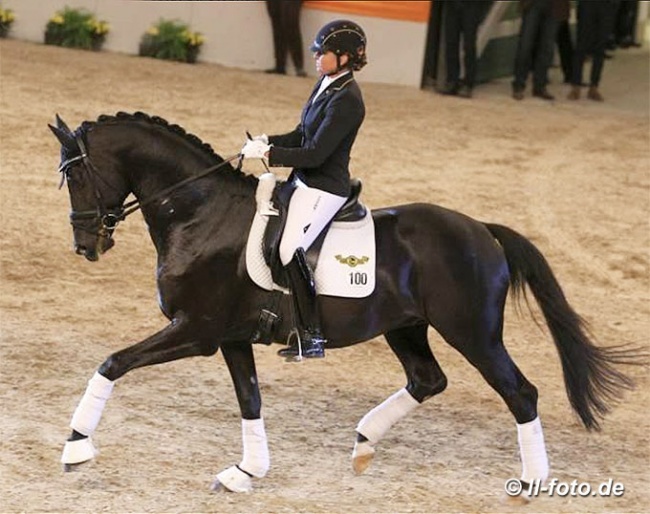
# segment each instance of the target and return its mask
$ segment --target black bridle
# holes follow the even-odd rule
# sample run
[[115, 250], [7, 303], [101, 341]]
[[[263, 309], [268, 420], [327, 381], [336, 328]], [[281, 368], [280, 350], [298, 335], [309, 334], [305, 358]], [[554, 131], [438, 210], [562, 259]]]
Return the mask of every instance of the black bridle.
[[91, 180], [97, 205], [96, 209], [92, 210], [79, 211], [71, 210], [70, 221], [74, 228], [88, 231], [77, 222], [92, 220], [94, 225], [99, 225], [96, 235], [109, 238], [119, 223], [132, 213], [185, 185], [211, 173], [238, 158], [237, 169], [241, 169], [242, 159], [241, 154], [236, 154], [216, 165], [206, 168], [196, 175], [191, 176], [159, 192], [143, 201], [136, 199], [116, 207], [107, 207], [99, 188], [97, 179], [100, 179], [113, 189], [118, 189], [108, 182], [101, 174], [90, 158], [85, 144], [81, 136], [76, 134], [75, 139], [81, 154], [63, 161], [57, 170], [63, 174], [58, 188], [61, 188], [67, 175], [69, 167], [76, 162], [80, 161]]

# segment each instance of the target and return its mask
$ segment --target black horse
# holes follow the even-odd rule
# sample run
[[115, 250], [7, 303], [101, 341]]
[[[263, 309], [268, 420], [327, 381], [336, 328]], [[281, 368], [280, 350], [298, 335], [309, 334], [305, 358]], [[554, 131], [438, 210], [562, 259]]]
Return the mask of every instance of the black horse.
[[[76, 252], [93, 262], [113, 245], [112, 234], [119, 221], [140, 207], [158, 255], [157, 275], [160, 307], [171, 324], [156, 334], [107, 358], [92, 378], [71, 422], [72, 431], [61, 460], [67, 467], [91, 459], [96, 453], [90, 439], [116, 380], [133, 369], [192, 356], [211, 356], [221, 349], [233, 381], [242, 416], [244, 456], [240, 464], [218, 474], [216, 482], [235, 492], [251, 489], [251, 477], [263, 477], [269, 468], [268, 450], [261, 413], [261, 402], [251, 340], [258, 327], [258, 316], [271, 294], [254, 284], [247, 275], [244, 256], [247, 234], [256, 210], [255, 195], [258, 179], [239, 170], [217, 155], [210, 147], [178, 126], [142, 113], [120, 113], [84, 123], [73, 133], [57, 115], [57, 125], [50, 127], [62, 145], [60, 170], [68, 184]], [[537, 391], [511, 359], [502, 342], [504, 304], [510, 286], [519, 298], [528, 286], [539, 304], [559, 354], [570, 404], [588, 429], [599, 429], [599, 420], [632, 382], [615, 365], [630, 363], [637, 357], [630, 348], [598, 348], [588, 339], [582, 319], [571, 309], [546, 259], [528, 239], [504, 226], [480, 222], [439, 206], [420, 203], [375, 210], [377, 283], [373, 294], [362, 299], [319, 296], [319, 307], [329, 348], [341, 348], [383, 335], [405, 370], [408, 385], [367, 414], [358, 424], [352, 468], [360, 473], [369, 465], [376, 444], [392, 425], [416, 406], [444, 390], [448, 381], [428, 346], [427, 331], [429, 325], [468, 360], [503, 399], [517, 421], [524, 480], [546, 479], [549, 470], [537, 410]], [[285, 341], [291, 329], [290, 302], [285, 298], [280, 305], [282, 322], [278, 330], [278, 341]], [[131, 192], [137, 200], [125, 204]]]

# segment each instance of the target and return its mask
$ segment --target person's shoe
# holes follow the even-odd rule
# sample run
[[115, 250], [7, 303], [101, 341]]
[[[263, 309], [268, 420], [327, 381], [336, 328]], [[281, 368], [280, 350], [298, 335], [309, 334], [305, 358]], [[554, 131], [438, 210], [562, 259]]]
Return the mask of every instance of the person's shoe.
[[454, 96], [458, 95], [459, 91], [459, 85], [457, 84], [448, 84], [443, 88], [439, 90], [439, 94], [450, 96]]
[[300, 68], [301, 69], [296, 69], [296, 76], [301, 77], [307, 77], [307, 74], [304, 69]]
[[512, 96], [515, 100], [523, 100], [524, 98], [524, 90], [522, 89], [513, 89]]
[[284, 75], [286, 74], [286, 70], [279, 68], [272, 68], [270, 69], [265, 70], [266, 75], [267, 74], [279, 74]]
[[[309, 334], [305, 332], [301, 342], [302, 348], [302, 358], [322, 358], [325, 356], [324, 347], [326, 340], [318, 336]], [[300, 355], [296, 337], [291, 345], [278, 351], [277, 354], [290, 360], [292, 360]]]
[[541, 88], [543, 89], [538, 89], [533, 91], [533, 96], [544, 100], [551, 101], [555, 99], [555, 97], [545, 88]]
[[457, 93], [459, 97], [466, 98], [472, 98], [473, 94], [473, 90], [470, 86], [466, 85], [464, 85], [459, 88], [458, 93]]
[[567, 97], [567, 99], [572, 100], [578, 100], [580, 97], [581, 93], [580, 86], [573, 85]]
[[599, 92], [597, 87], [593, 86], [591, 86], [588, 91], [587, 97], [592, 100], [594, 101], [603, 102], [604, 100], [603, 96]]

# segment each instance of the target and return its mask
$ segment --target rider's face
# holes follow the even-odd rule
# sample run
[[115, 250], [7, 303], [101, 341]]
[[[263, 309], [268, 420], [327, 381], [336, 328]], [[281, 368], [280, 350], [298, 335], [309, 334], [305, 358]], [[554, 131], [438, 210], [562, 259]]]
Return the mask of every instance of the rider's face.
[[[313, 56], [316, 62], [316, 68], [320, 76], [321, 75], [328, 75], [337, 72], [337, 59], [335, 53], [328, 51], [324, 53], [314, 52]], [[348, 60], [348, 56], [344, 54], [340, 58], [341, 67], [346, 65]]]

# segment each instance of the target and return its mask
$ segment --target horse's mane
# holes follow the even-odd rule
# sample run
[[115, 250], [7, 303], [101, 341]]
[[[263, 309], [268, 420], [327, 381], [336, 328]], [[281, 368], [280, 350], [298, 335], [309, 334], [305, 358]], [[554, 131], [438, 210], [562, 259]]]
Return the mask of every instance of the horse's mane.
[[[96, 121], [83, 121], [79, 129], [82, 133], [86, 132], [96, 125], [134, 121], [161, 127], [189, 142], [193, 146], [200, 149], [218, 162], [224, 162], [223, 158], [215, 152], [211, 145], [202, 141], [199, 137], [186, 131], [182, 126], [170, 123], [162, 117], [156, 116], [152, 116], [143, 112], [139, 112], [129, 113], [120, 111], [113, 115], [101, 114]], [[245, 174], [228, 164], [224, 168], [248, 180], [257, 180], [254, 176], [249, 174]]]

